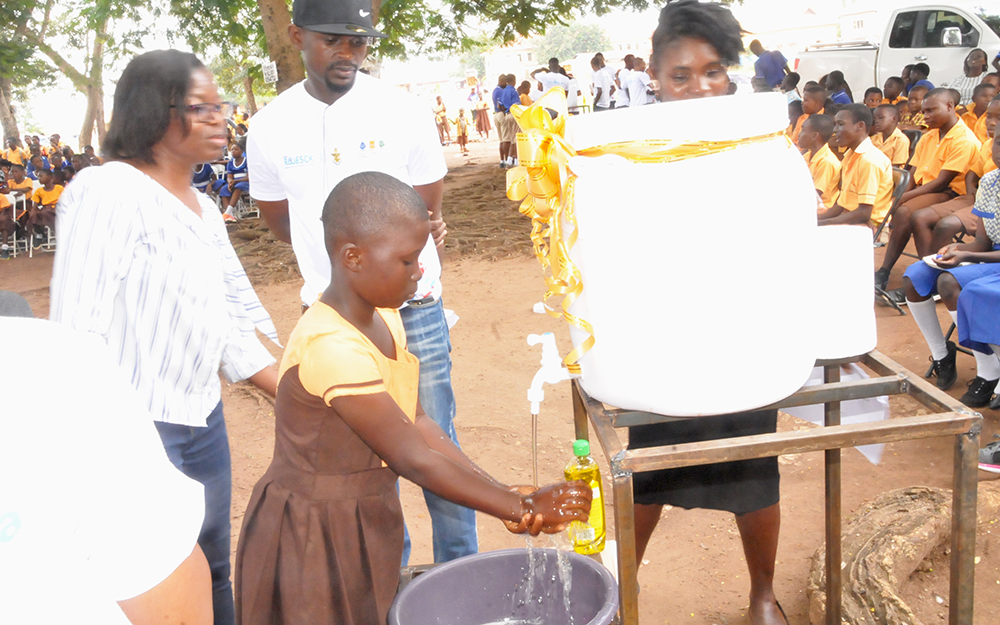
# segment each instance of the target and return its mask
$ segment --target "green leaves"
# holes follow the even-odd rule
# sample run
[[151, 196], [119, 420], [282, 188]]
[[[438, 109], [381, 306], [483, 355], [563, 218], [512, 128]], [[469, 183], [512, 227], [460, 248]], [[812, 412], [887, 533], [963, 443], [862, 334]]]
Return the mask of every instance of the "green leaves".
[[545, 36], [538, 41], [534, 49], [536, 58], [543, 64], [550, 58], [554, 57], [562, 60], [571, 58], [582, 52], [611, 49], [611, 42], [603, 28], [595, 24], [573, 24], [569, 26], [558, 25], [550, 28], [546, 31]]

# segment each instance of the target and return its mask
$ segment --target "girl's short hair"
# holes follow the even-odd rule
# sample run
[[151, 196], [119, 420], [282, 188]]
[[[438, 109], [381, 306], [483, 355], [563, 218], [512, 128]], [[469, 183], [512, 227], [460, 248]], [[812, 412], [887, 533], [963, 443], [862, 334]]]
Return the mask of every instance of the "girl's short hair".
[[739, 64], [739, 54], [744, 51], [742, 39], [743, 29], [727, 7], [719, 3], [694, 0], [677, 0], [668, 2], [660, 13], [658, 25], [652, 37], [653, 59], [658, 60], [667, 47], [684, 38], [693, 38], [702, 39], [714, 47], [725, 65], [732, 66]]
[[154, 164], [153, 148], [165, 135], [174, 112], [180, 117], [186, 130], [190, 130], [190, 122], [187, 118], [186, 99], [192, 73], [206, 66], [193, 54], [174, 50], [156, 50], [137, 56], [130, 61], [118, 82], [114, 97], [114, 106], [112, 120], [102, 147], [103, 152], [110, 160], [133, 160]]

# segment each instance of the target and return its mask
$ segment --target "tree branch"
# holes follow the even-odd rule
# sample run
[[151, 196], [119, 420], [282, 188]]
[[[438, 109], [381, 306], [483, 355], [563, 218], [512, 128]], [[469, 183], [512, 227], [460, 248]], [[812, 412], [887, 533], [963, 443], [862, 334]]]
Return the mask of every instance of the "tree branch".
[[29, 30], [25, 34], [26, 41], [34, 45], [53, 62], [56, 66], [73, 84], [76, 89], [86, 94], [90, 81], [85, 75], [71, 65], [56, 51], [50, 46], [39, 38], [37, 34]]

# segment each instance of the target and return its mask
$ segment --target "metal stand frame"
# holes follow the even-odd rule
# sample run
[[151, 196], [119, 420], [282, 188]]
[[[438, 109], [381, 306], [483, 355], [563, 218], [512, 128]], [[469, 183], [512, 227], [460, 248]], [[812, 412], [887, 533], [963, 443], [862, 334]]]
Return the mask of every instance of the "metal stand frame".
[[[825, 403], [825, 427], [811, 430], [785, 432], [632, 450], [626, 449], [615, 428], [663, 422], [667, 419], [655, 414], [609, 408], [588, 396], [575, 379], [572, 383], [576, 437], [589, 440], [588, 420], [611, 466], [620, 594], [620, 619], [623, 625], [638, 625], [638, 593], [632, 472], [646, 471], [825, 450], [826, 500], [826, 625], [841, 625], [841, 588], [841, 449], [868, 444], [944, 436], [955, 436], [953, 491], [949, 625], [972, 625], [976, 526], [978, 451], [982, 417], [878, 351], [851, 358], [817, 361], [825, 369], [824, 384], [802, 388], [789, 397], [765, 408], [778, 408]], [[936, 413], [854, 425], [840, 425], [840, 402], [849, 400], [905, 393]], [[859, 361], [881, 377], [849, 382], [840, 382], [840, 365]]]

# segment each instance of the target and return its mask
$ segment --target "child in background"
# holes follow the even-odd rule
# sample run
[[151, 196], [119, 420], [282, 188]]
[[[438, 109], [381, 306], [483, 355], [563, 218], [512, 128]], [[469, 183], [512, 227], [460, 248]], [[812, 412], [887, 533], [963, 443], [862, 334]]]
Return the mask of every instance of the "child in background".
[[809, 116], [813, 114], [824, 115], [827, 98], [825, 89], [821, 86], [817, 84], [807, 84], [804, 89], [802, 104], [803, 114], [799, 116], [791, 134], [791, 140], [798, 145], [798, 138], [804, 123]]
[[244, 192], [249, 193], [249, 186], [248, 167], [245, 154], [246, 138], [242, 137], [231, 144], [230, 150], [231, 157], [226, 166], [226, 176], [224, 180], [217, 181], [212, 185], [222, 200], [222, 207], [224, 211], [223, 218], [225, 222], [233, 222], [237, 221], [233, 213], [234, 208]]
[[33, 153], [29, 160], [26, 170], [26, 173], [29, 178], [33, 180], [38, 180], [37, 171], [44, 169], [49, 169], [49, 162], [47, 158], [37, 153], [38, 149], [37, 147], [32, 149]]
[[56, 205], [64, 187], [55, 183], [55, 177], [51, 171], [46, 169], [42, 169], [38, 172], [38, 180], [41, 186], [35, 190], [31, 198], [32, 202], [27, 224], [27, 232], [34, 237], [32, 243], [36, 248], [45, 243], [45, 234], [37, 230], [40, 226], [54, 230], [56, 217]]
[[888, 77], [883, 87], [883, 96], [882, 104], [888, 104], [897, 105], [908, 100], [903, 94], [905, 83], [901, 77]]
[[834, 125], [834, 118], [826, 115], [812, 115], [806, 119], [802, 126], [798, 139], [797, 145], [805, 154], [817, 194], [818, 210], [826, 210], [833, 206], [838, 195], [840, 174], [840, 161], [831, 150], [828, 144], [833, 133]]
[[791, 137], [797, 123], [797, 121], [803, 114], [802, 100], [794, 100], [788, 103], [788, 107], [789, 125], [786, 130], [786, 134]]
[[0, 152], [0, 157], [11, 162], [13, 164], [27, 165], [30, 155], [28, 151], [20, 147], [17, 137], [8, 137], [6, 140], [7, 149]]
[[864, 97], [864, 102], [865, 106], [872, 110], [881, 104], [884, 98], [882, 90], [876, 87], [871, 87], [866, 90]]
[[985, 118], [987, 108], [990, 102], [997, 94], [997, 89], [993, 84], [987, 83], [981, 83], [974, 88], [972, 102], [967, 108], [965, 113], [960, 116], [964, 123], [976, 133], [977, 139], [984, 143], [988, 138], [986, 131]]
[[[11, 256], [11, 251], [8, 242], [10, 236], [16, 231], [16, 224], [13, 206], [4, 194], [0, 194], [0, 260], [8, 260]], [[1, 187], [0, 191], [4, 191]]]
[[881, 104], [873, 112], [874, 121], [873, 126], [874, 133], [871, 137], [873, 145], [884, 153], [890, 160], [893, 166], [905, 168], [909, 158], [910, 140], [898, 127], [899, 119], [899, 110], [897, 106], [890, 104]]
[[592, 495], [584, 482], [561, 482], [535, 491], [502, 485], [472, 463], [420, 407], [417, 390], [419, 363], [406, 349], [406, 338], [397, 308], [412, 297], [422, 271], [417, 259], [430, 233], [427, 205], [411, 187], [384, 173], [365, 172], [347, 177], [332, 190], [322, 212], [326, 245], [332, 268], [330, 286], [299, 320], [288, 341], [280, 369], [275, 408], [275, 451], [270, 467], [253, 490], [240, 534], [235, 567], [236, 621], [245, 625], [280, 622], [316, 625], [384, 623], [398, 586], [403, 543], [403, 518], [396, 486], [400, 475], [446, 499], [505, 520], [510, 532], [557, 532], [571, 520], [587, 520]]
[[460, 107], [458, 117], [455, 122], [457, 135], [457, 142], [460, 146], [462, 155], [468, 155], [469, 151], [467, 147], [468, 139], [468, 121], [465, 116], [465, 109]]
[[194, 169], [192, 180], [193, 186], [201, 192], [206, 193], [212, 182], [216, 180], [216, 176], [213, 169], [209, 163], [202, 163]]
[[784, 76], [780, 85], [780, 89], [786, 96], [788, 104], [794, 101], [801, 101], [801, 95], [797, 87], [800, 81], [800, 75], [794, 71]]
[[64, 187], [68, 185], [72, 180], [75, 177], [76, 171], [71, 165], [65, 165], [62, 170], [62, 178]]
[[929, 89], [922, 85], [912, 87], [909, 92], [907, 102], [898, 104], [902, 113], [900, 118], [899, 127], [908, 130], [916, 129], [925, 132], [928, 130], [922, 111], [922, 105], [923, 99]]
[[516, 89], [519, 95], [521, 106], [530, 106], [533, 102], [530, 96], [531, 86], [529, 81], [526, 80], [521, 82], [520, 86]]
[[[1000, 226], [997, 210], [1000, 205], [1000, 173], [994, 170], [983, 177], [977, 191], [972, 212], [978, 224], [975, 240], [969, 243], [951, 243], [936, 251], [935, 268], [926, 263], [914, 263], [904, 273], [904, 288], [911, 315], [929, 346], [939, 389], [946, 390], [957, 380], [956, 345], [944, 337], [932, 296], [939, 292], [954, 323], [959, 324], [957, 309], [961, 290], [971, 282], [1000, 275]], [[977, 366], [977, 376], [968, 383], [969, 389], [959, 400], [968, 407], [976, 408], [988, 406], [1000, 377], [1000, 363], [992, 350], [982, 345], [973, 348]], [[975, 311], [984, 318], [982, 323], [972, 323], [973, 326], [995, 325], [995, 310], [987, 308]], [[990, 158], [996, 165], [1000, 160], [1000, 144], [994, 139], [990, 146]], [[967, 335], [968, 324], [962, 324], [959, 335]]]

